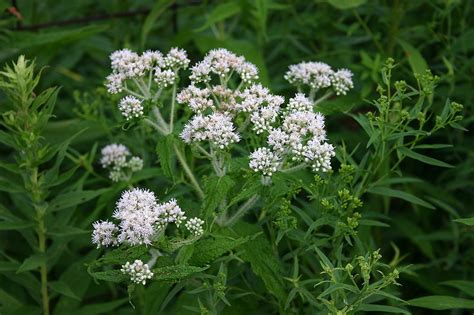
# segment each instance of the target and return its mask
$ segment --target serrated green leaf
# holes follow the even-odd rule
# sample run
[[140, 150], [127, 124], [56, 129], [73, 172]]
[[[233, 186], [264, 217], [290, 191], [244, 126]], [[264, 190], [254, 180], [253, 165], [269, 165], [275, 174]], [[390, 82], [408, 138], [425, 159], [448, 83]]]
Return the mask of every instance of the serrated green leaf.
[[99, 280], [110, 282], [118, 283], [123, 282], [128, 280], [128, 279], [127, 275], [126, 275], [119, 270], [108, 270], [106, 271], [90, 272], [90, 274], [94, 279]]
[[210, 217], [227, 195], [229, 191], [234, 185], [234, 181], [228, 176], [219, 177], [215, 176], [211, 176], [206, 179], [205, 186], [205, 197], [203, 202], [202, 215], [206, 218]]
[[466, 309], [474, 309], [474, 300], [471, 300], [460, 298], [448, 296], [443, 296], [436, 295], [432, 296], [428, 296], [417, 298], [407, 301], [410, 305], [429, 309], [436, 310]]
[[165, 176], [169, 178], [173, 178], [174, 176], [172, 161], [173, 149], [174, 141], [174, 137], [172, 134], [167, 136], [159, 136], [157, 140], [156, 151], [160, 164], [162, 170]]
[[189, 262], [194, 265], [200, 266], [211, 263], [217, 258], [223, 255], [248, 241], [250, 237], [246, 237], [235, 239], [220, 236], [222, 237], [202, 239], [196, 242], [194, 246], [194, 251], [192, 256]]
[[202, 267], [187, 265], [175, 265], [173, 266], [168, 266], [156, 268], [152, 270], [154, 274], [153, 279], [161, 281], [176, 281], [184, 279], [190, 277], [195, 274], [204, 271], [209, 267]]
[[276, 297], [282, 306], [284, 306], [287, 298], [286, 294], [285, 285], [283, 281], [284, 274], [279, 260], [275, 257], [270, 244], [264, 235], [258, 233], [261, 232], [259, 227], [244, 222], [240, 222], [233, 226], [234, 231], [239, 235], [252, 235], [259, 234], [257, 237], [239, 247], [244, 251], [241, 257], [246, 261], [249, 262], [254, 273], [262, 279], [268, 291]]
[[261, 191], [262, 187], [260, 180], [260, 178], [256, 176], [252, 176], [252, 177], [247, 180], [247, 181], [240, 190], [238, 194], [233, 198], [231, 200], [227, 206], [230, 207], [234, 205], [243, 200], [246, 200], [253, 196], [257, 194]]
[[95, 263], [96, 265], [113, 264], [122, 264], [128, 261], [132, 261], [141, 257], [148, 253], [149, 249], [144, 245], [139, 246], [129, 247], [122, 247], [112, 250], [108, 252]]

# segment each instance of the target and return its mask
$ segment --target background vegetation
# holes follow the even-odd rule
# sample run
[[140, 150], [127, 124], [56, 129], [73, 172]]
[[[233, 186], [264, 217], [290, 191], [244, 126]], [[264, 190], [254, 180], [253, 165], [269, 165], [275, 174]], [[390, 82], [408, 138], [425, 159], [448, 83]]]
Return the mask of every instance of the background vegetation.
[[[474, 309], [474, 252], [473, 247], [474, 141], [469, 131], [473, 126], [474, 49], [473, 2], [449, 0], [385, 1], [344, 0], [312, 1], [88, 1], [0, 1], [0, 60], [2, 68], [22, 55], [44, 68], [36, 91], [44, 91], [44, 103], [55, 102], [54, 116], [34, 117], [15, 112], [17, 131], [7, 127], [12, 108], [3, 93], [0, 103], [4, 121], [0, 137], [0, 313], [41, 313], [40, 276], [42, 268], [47, 268], [52, 314], [144, 313], [183, 314], [201, 309], [197, 299], [202, 293], [196, 283], [154, 283], [141, 291], [136, 310], [129, 305], [125, 286], [94, 281], [85, 267], [101, 254], [90, 243], [91, 222], [110, 215], [123, 184], [110, 184], [98, 164], [97, 148], [114, 141], [123, 143], [144, 158], [147, 168], [133, 180], [153, 188], [159, 194], [180, 194], [179, 182], [163, 177], [154, 152], [155, 139], [144, 138], [137, 132], [123, 133], [120, 119], [114, 108], [117, 100], [107, 95], [103, 87], [104, 79], [110, 71], [108, 56], [112, 51], [126, 47], [139, 51], [154, 49], [165, 51], [174, 46], [186, 48], [193, 63], [211, 48], [223, 47], [243, 55], [260, 68], [263, 83], [288, 98], [294, 93], [282, 79], [288, 66], [303, 60], [320, 60], [339, 68], [347, 68], [354, 72], [355, 89], [346, 96], [324, 102], [321, 111], [327, 115], [328, 134], [332, 142], [355, 154], [338, 164], [350, 164], [355, 168], [354, 181], [341, 178], [334, 188], [334, 194], [345, 186], [362, 200], [366, 224], [362, 224], [357, 236], [368, 250], [379, 249], [387, 265], [401, 267], [400, 285], [389, 292], [406, 301], [422, 297], [430, 298], [412, 301], [411, 305], [390, 301], [407, 312], [418, 314], [448, 313], [462, 314], [464, 309]], [[304, 233], [312, 229], [319, 206], [299, 200], [285, 212], [281, 204], [302, 193], [289, 184], [270, 207], [267, 220], [246, 220], [255, 223], [246, 230], [240, 225], [240, 237], [261, 232], [268, 241], [261, 250], [277, 257], [277, 266], [266, 266], [277, 273], [279, 283], [268, 288], [268, 278], [257, 280], [247, 275], [250, 269], [241, 269], [241, 277], [254, 282], [242, 284], [235, 273], [220, 270], [232, 259], [223, 258], [212, 265], [214, 277], [206, 278], [208, 302], [222, 313], [318, 313], [312, 291], [315, 282], [299, 282], [311, 273], [320, 277], [321, 267], [315, 260], [324, 260], [324, 253], [306, 253], [307, 248], [295, 244], [304, 239], [310, 248], [329, 231], [323, 230], [308, 241]], [[464, 105], [463, 120], [430, 136], [420, 149], [423, 155], [400, 160], [391, 171], [381, 166], [371, 178], [372, 183], [388, 174], [383, 186], [369, 188], [362, 186], [363, 170], [372, 167], [363, 162], [367, 151], [375, 162], [383, 156], [366, 145], [373, 134], [364, 130], [360, 115], [374, 110], [372, 100], [379, 99], [378, 86], [387, 86], [382, 75], [388, 56], [396, 60], [391, 81], [404, 80], [410, 85], [419, 86], [413, 74], [424, 74], [427, 68], [439, 77], [435, 94], [428, 95], [433, 112], [441, 115], [448, 99]], [[34, 169], [49, 172], [47, 185], [38, 184]], [[40, 213], [48, 207], [38, 201], [46, 199], [56, 214], [43, 220]], [[227, 307], [220, 294], [230, 289], [232, 307]], [[297, 187], [317, 199], [317, 188]], [[76, 188], [88, 193], [56, 198]], [[45, 122], [33, 130], [27, 129], [35, 118]], [[394, 309], [369, 309], [359, 311], [400, 312]], [[48, 229], [43, 232], [37, 223], [45, 221]], [[200, 207], [196, 200], [187, 202], [190, 207]], [[280, 230], [286, 241], [275, 241]], [[46, 145], [52, 149], [42, 155], [40, 151]], [[45, 90], [56, 85], [61, 90]], [[240, 253], [238, 248], [230, 256]]]

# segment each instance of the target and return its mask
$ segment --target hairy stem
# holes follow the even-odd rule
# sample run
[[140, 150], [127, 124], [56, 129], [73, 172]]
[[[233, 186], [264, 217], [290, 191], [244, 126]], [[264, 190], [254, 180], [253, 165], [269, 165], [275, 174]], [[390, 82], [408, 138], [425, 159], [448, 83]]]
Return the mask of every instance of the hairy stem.
[[225, 226], [231, 226], [234, 224], [258, 201], [259, 197], [260, 199], [259, 195], [253, 195], [250, 199], [245, 202], [231, 217], [225, 220], [222, 225]]
[[281, 170], [281, 172], [286, 173], [292, 173], [298, 171], [307, 167], [307, 164], [305, 163], [301, 163], [303, 164], [300, 164], [296, 166]]
[[191, 183], [191, 184], [195, 189], [197, 193], [201, 199], [204, 199], [204, 193], [201, 188], [197, 180], [189, 166], [183, 154], [179, 149], [176, 144], [172, 144], [176, 155], [183, 168], [184, 171], [188, 177]]
[[173, 131], [174, 117], [176, 98], [176, 90], [177, 86], [176, 82], [173, 86], [172, 94], [171, 109], [169, 123], [169, 133], [172, 133]]
[[165, 130], [161, 128], [158, 124], [147, 118], [146, 119], [145, 117], [144, 122], [148, 124], [157, 130], [160, 134], [165, 135], [167, 135], [168, 130]]
[[224, 163], [221, 156], [218, 151], [213, 150], [212, 146], [211, 144], [210, 152], [211, 151], [210, 156], [211, 154], [211, 163], [215, 172], [218, 177], [223, 177], [226, 173], [226, 171], [224, 165], [223, 166]]
[[327, 99], [333, 95], [333, 92], [331, 91], [327, 91], [323, 96], [313, 102], [313, 106], [316, 106]]
[[162, 130], [166, 130], [164, 134], [167, 135], [171, 133], [168, 125], [161, 114], [161, 113], [159, 109], [157, 106], [154, 106], [152, 110], [157, 120], [158, 125], [159, 125]]

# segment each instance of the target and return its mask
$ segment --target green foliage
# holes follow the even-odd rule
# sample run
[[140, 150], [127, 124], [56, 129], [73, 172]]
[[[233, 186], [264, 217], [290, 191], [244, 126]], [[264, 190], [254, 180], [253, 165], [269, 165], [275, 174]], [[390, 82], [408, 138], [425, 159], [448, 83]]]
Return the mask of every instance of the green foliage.
[[[469, 132], [473, 127], [473, 4], [469, 1], [370, 1], [360, 0], [272, 1], [268, 0], [92, 2], [1, 1], [0, 44], [0, 216], [0, 314], [386, 314], [460, 314], [474, 309], [473, 236], [474, 142]], [[125, 121], [117, 109], [119, 97], [109, 95], [103, 85], [110, 68], [108, 57], [114, 50], [128, 48], [141, 52], [149, 49], [166, 51], [175, 46], [187, 49], [192, 65], [211, 49], [225, 47], [258, 66], [262, 84], [287, 99], [295, 95], [283, 77], [289, 65], [302, 61], [321, 61], [353, 71], [355, 88], [343, 97], [326, 96], [315, 109], [326, 116], [327, 139], [337, 148], [331, 172], [323, 173], [298, 169], [274, 174], [270, 183], [248, 169], [248, 149], [261, 144], [258, 137], [249, 137], [236, 144], [235, 154], [210, 157], [197, 148], [184, 145], [179, 135], [192, 113], [182, 105], [170, 106], [180, 88], [188, 84], [188, 70], [180, 71], [178, 91], [165, 89], [156, 104], [148, 100], [145, 107], [158, 107], [167, 123], [165, 131], [138, 120]], [[188, 216], [205, 220], [203, 237], [190, 234], [184, 226], [169, 226], [150, 244], [96, 249], [89, 241], [93, 222], [111, 217], [121, 192], [136, 186], [154, 191], [162, 203], [175, 197]], [[122, 182], [111, 182], [100, 164], [100, 148], [109, 143], [122, 143], [143, 160], [144, 167]], [[146, 284], [132, 283], [121, 267], [136, 260], [149, 263], [153, 276]]]

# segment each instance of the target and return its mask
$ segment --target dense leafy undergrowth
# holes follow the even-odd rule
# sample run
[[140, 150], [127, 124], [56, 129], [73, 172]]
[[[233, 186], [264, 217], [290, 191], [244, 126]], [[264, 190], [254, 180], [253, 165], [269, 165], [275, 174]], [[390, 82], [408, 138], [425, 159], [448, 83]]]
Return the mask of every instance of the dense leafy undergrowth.
[[[469, 130], [472, 126], [473, 32], [470, 1], [236, 1], [45, 2], [0, 2], [5, 18], [1, 23], [0, 130], [0, 314], [274, 314], [448, 314], [461, 314], [474, 308], [473, 239], [474, 216], [472, 209], [474, 159]], [[88, 26], [73, 25], [81, 15], [90, 21]]]

